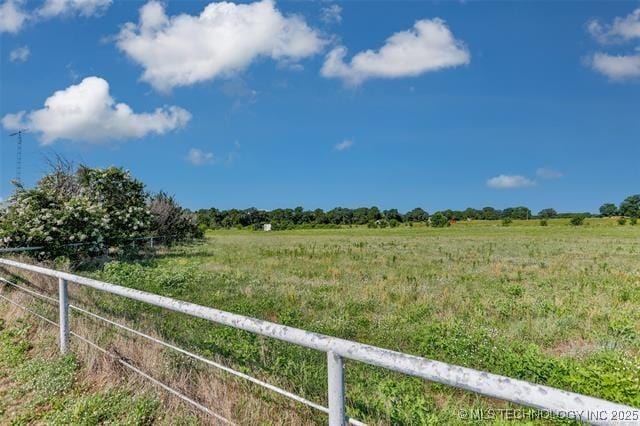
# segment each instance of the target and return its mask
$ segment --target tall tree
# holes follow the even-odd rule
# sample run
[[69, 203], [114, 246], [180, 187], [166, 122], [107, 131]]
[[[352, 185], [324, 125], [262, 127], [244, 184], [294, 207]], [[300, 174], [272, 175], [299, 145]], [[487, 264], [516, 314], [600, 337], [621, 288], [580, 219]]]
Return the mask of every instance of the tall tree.
[[417, 207], [405, 214], [405, 221], [410, 222], [424, 222], [428, 220], [429, 216], [427, 212], [423, 209], [419, 207]]
[[538, 216], [546, 219], [556, 217], [558, 214], [555, 209], [551, 208], [546, 208], [542, 210], [538, 213]]
[[606, 203], [599, 207], [599, 209], [600, 215], [606, 217], [616, 216], [618, 213], [618, 209], [615, 204], [611, 203]]
[[619, 210], [620, 214], [624, 216], [635, 217], [635, 218], [640, 217], [640, 194], [636, 194], [628, 197], [620, 204]]

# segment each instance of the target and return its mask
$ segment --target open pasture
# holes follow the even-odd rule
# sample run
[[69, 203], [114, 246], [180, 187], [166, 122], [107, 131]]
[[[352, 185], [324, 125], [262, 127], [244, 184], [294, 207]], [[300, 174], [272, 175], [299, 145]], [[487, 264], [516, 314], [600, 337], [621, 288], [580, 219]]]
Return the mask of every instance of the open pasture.
[[[404, 227], [392, 229], [347, 228], [327, 230], [299, 230], [268, 233], [242, 230], [210, 231], [204, 243], [175, 248], [151, 260], [133, 263], [111, 263], [91, 274], [101, 279], [234, 312], [435, 359], [640, 406], [640, 227], [615, 225], [613, 220], [590, 219], [585, 226], [571, 227], [564, 220], [551, 221], [547, 227], [534, 226], [538, 221], [515, 222], [509, 227], [492, 222], [461, 223], [448, 228]], [[200, 321], [150, 309], [137, 310], [134, 302], [112, 300], [99, 302], [105, 310], [134, 319], [147, 315], [164, 337], [261, 376], [315, 400], [323, 401], [326, 389], [322, 355], [215, 325], [203, 327]], [[347, 364], [347, 393], [350, 415], [381, 423], [457, 422], [459, 408], [505, 406], [501, 403], [355, 364]]]

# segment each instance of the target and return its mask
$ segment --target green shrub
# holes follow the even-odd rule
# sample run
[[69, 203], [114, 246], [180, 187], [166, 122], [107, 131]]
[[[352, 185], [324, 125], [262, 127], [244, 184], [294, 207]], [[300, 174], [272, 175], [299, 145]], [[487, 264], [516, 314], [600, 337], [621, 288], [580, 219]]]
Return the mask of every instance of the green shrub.
[[617, 221], [618, 225], [621, 225], [622, 226], [626, 224], [627, 220], [625, 217], [619, 217]]
[[431, 216], [430, 221], [431, 226], [433, 227], [440, 228], [445, 227], [450, 225], [449, 221], [445, 215], [441, 213], [438, 212]]
[[113, 167], [105, 169], [93, 169], [81, 166], [75, 170], [67, 164], [56, 165], [52, 172], [40, 179], [33, 189], [19, 187], [11, 199], [12, 203], [0, 216], [0, 246], [12, 247], [23, 246], [43, 246], [42, 251], [29, 252], [41, 258], [53, 259], [60, 256], [79, 257], [101, 253], [105, 246], [122, 246], [129, 239], [145, 235], [149, 228], [150, 215], [146, 205], [146, 197], [143, 184], [135, 179], [125, 170]]
[[202, 228], [198, 226], [196, 215], [186, 210], [179, 205], [173, 197], [163, 192], [160, 192], [149, 199], [149, 209], [152, 217], [150, 230], [153, 234], [165, 237], [165, 242], [169, 244], [193, 238], [202, 238], [204, 234]]
[[585, 218], [584, 216], [580, 215], [576, 216], [573, 216], [570, 220], [570, 225], [575, 226], [580, 226], [584, 224]]
[[502, 219], [502, 226], [509, 226], [513, 221], [511, 217], [506, 217]]
[[540, 226], [548, 226], [548, 220], [546, 219], [541, 219], [540, 222]]
[[630, 221], [630, 225], [635, 226], [637, 224], [638, 218], [636, 217], [631, 217]]

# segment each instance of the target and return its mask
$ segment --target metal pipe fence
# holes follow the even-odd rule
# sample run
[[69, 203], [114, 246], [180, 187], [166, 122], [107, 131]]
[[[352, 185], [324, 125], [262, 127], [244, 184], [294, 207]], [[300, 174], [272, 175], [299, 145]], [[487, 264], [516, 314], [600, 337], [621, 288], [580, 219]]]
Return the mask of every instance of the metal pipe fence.
[[[348, 359], [480, 394], [552, 413], [562, 417], [594, 424], [612, 424], [612, 413], [622, 413], [633, 422], [640, 422], [640, 409], [596, 398], [473, 369], [454, 365], [282, 325], [162, 296], [42, 267], [0, 258], [0, 264], [59, 279], [60, 348], [63, 353], [68, 349], [69, 334], [74, 335], [68, 328], [69, 307], [106, 321], [111, 324], [145, 337], [214, 366], [219, 364], [89, 312], [68, 304], [67, 285], [71, 283], [105, 292], [209, 321], [326, 353], [327, 357], [328, 408], [324, 407], [242, 373], [236, 374], [299, 402], [327, 413], [330, 426], [364, 423], [346, 416], [345, 401], [344, 360]], [[235, 371], [223, 366], [224, 371]]]

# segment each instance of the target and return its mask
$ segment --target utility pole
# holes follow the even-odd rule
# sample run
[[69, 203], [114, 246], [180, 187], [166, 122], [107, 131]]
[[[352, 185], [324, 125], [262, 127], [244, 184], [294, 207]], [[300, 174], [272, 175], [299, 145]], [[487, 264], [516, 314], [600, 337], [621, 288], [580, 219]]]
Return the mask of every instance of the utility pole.
[[21, 129], [16, 132], [9, 135], [10, 137], [17, 136], [17, 150], [16, 171], [16, 181], [18, 185], [22, 184], [21, 176], [22, 160], [22, 134], [27, 131], [23, 129]]

